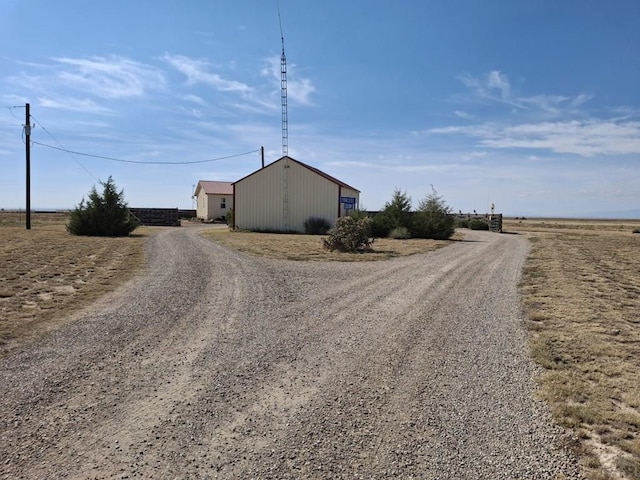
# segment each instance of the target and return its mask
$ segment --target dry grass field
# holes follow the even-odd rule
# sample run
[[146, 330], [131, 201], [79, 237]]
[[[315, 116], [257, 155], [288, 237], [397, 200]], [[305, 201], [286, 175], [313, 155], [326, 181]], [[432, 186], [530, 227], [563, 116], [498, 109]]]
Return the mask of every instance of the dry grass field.
[[224, 228], [222, 229], [213, 229], [203, 232], [204, 236], [242, 252], [272, 258], [305, 261], [321, 261], [328, 260], [352, 262], [357, 261], [374, 261], [387, 259], [393, 257], [424, 253], [446, 246], [452, 241], [460, 240], [462, 235], [455, 235], [452, 240], [446, 241], [415, 239], [402, 240], [384, 239], [376, 239], [372, 246], [372, 251], [363, 253], [353, 253], [331, 252], [323, 248], [322, 236], [267, 233], [237, 232]]
[[53, 329], [68, 320], [70, 313], [79, 309], [133, 276], [143, 264], [143, 244], [146, 234], [144, 228], [136, 230], [136, 234], [127, 238], [77, 237], [66, 232], [67, 214], [32, 214], [32, 230], [26, 230], [24, 224], [24, 213], [0, 212], [0, 354], [19, 344]]
[[575, 446], [582, 460], [587, 477], [594, 480], [622, 478], [640, 480], [640, 234], [631, 233], [640, 227], [640, 222], [549, 220], [505, 221], [504, 230], [526, 234], [534, 244], [525, 268], [521, 288], [530, 334], [530, 344], [533, 357], [545, 370], [540, 379], [540, 397], [550, 404], [555, 417], [559, 423], [574, 430], [578, 439]]
[[[529, 331], [532, 356], [544, 369], [540, 379], [539, 396], [549, 403], [558, 422], [576, 432], [575, 450], [580, 455], [587, 477], [592, 480], [619, 479], [640, 480], [640, 234], [631, 233], [640, 227], [640, 222], [556, 220], [505, 220], [504, 230], [525, 235], [532, 241], [532, 250], [524, 270], [521, 288]], [[73, 237], [65, 231], [66, 215], [34, 215], [31, 231], [24, 230], [24, 215], [0, 212], [0, 354], [32, 337], [54, 329], [68, 319], [70, 314], [133, 276], [143, 265], [143, 242], [153, 229], [138, 229], [133, 237], [123, 238]], [[325, 260], [354, 261], [378, 260], [434, 250], [450, 243], [419, 240], [375, 240], [371, 254], [349, 254], [328, 252], [322, 248], [321, 237], [300, 235], [260, 234], [211, 229], [203, 233], [206, 237], [247, 253], [285, 259], [319, 261]]]

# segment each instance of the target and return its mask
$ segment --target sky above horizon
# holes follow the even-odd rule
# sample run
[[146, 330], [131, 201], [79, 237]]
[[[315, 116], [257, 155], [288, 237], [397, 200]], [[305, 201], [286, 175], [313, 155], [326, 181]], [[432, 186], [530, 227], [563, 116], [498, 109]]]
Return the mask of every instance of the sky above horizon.
[[[361, 206], [373, 211], [382, 208], [397, 188], [410, 195], [414, 208], [434, 188], [453, 210], [487, 212], [493, 202], [497, 211], [509, 215], [569, 217], [615, 216], [640, 218], [640, 4], [635, 0], [549, 0], [504, 2], [496, 0], [352, 0], [279, 0], [287, 63], [289, 155], [361, 190]], [[87, 1], [0, 0], [0, 208], [25, 208], [24, 104], [31, 106], [31, 204], [33, 208], [74, 208], [92, 187], [112, 176], [131, 207], [193, 207], [192, 193], [198, 180], [236, 181], [261, 167], [260, 146], [264, 146], [266, 164], [281, 158], [280, 31], [277, 0], [139, 0]]]

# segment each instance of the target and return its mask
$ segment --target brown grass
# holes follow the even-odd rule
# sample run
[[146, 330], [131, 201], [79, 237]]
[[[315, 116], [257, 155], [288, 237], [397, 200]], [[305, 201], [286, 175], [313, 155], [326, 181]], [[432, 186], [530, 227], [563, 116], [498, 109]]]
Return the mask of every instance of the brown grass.
[[325, 249], [322, 242], [323, 236], [295, 234], [260, 233], [231, 231], [226, 229], [214, 229], [203, 232], [204, 236], [239, 251], [254, 255], [272, 258], [305, 261], [324, 261], [328, 260], [353, 262], [358, 261], [373, 261], [428, 252], [448, 245], [452, 242], [463, 238], [459, 235], [454, 236], [452, 240], [442, 241], [418, 239], [399, 240], [389, 239], [376, 239], [372, 246], [372, 251], [360, 253], [351, 253], [331, 252]]
[[25, 230], [23, 214], [0, 212], [0, 353], [6, 353], [10, 348], [53, 329], [68, 321], [71, 313], [87, 305], [133, 276], [143, 264], [143, 243], [150, 229], [136, 229], [136, 234], [126, 238], [78, 237], [68, 234], [65, 228], [67, 214], [32, 214], [32, 230]]
[[534, 244], [525, 268], [521, 287], [530, 335], [531, 356], [546, 370], [540, 379], [540, 397], [549, 403], [557, 422], [574, 430], [579, 441], [576, 451], [581, 456], [585, 474], [589, 479], [616, 478], [640, 480], [640, 235], [631, 233], [640, 226], [640, 222], [624, 221], [525, 220], [505, 222], [504, 230], [521, 232], [527, 235]]

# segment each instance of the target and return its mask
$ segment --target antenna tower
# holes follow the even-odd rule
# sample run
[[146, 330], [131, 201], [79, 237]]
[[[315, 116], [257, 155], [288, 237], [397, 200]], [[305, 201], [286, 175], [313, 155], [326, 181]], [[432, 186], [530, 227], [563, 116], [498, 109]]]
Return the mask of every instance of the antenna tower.
[[283, 217], [282, 220], [283, 230], [287, 231], [289, 228], [288, 189], [288, 171], [289, 167], [288, 154], [288, 126], [287, 103], [287, 87], [286, 64], [286, 59], [284, 45], [284, 37], [282, 28], [282, 24], [279, 5], [279, 1], [277, 1], [278, 13], [282, 45], [281, 64], [281, 89], [282, 111], [282, 152], [284, 159], [282, 174], [282, 213]]
[[282, 46], [281, 61], [281, 93], [282, 115], [282, 152], [283, 156], [288, 155], [288, 122], [287, 99], [287, 84], [286, 61], [284, 41], [284, 37], [282, 27], [282, 23], [280, 14], [279, 1], [278, 3], [278, 14], [280, 29]]

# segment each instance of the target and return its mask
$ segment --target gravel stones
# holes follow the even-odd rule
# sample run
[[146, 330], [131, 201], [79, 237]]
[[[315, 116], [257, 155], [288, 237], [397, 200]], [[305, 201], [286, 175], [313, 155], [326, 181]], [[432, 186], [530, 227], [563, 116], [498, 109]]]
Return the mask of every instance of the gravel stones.
[[0, 362], [0, 478], [181, 478], [518, 479], [580, 478], [574, 459], [563, 449], [568, 435], [553, 424], [546, 407], [534, 399], [536, 367], [528, 360], [516, 285], [529, 246], [523, 237], [466, 231], [466, 240], [429, 254], [361, 264], [281, 261], [245, 256], [199, 237], [197, 227], [163, 230], [149, 240], [146, 273], [81, 313], [77, 321]]

